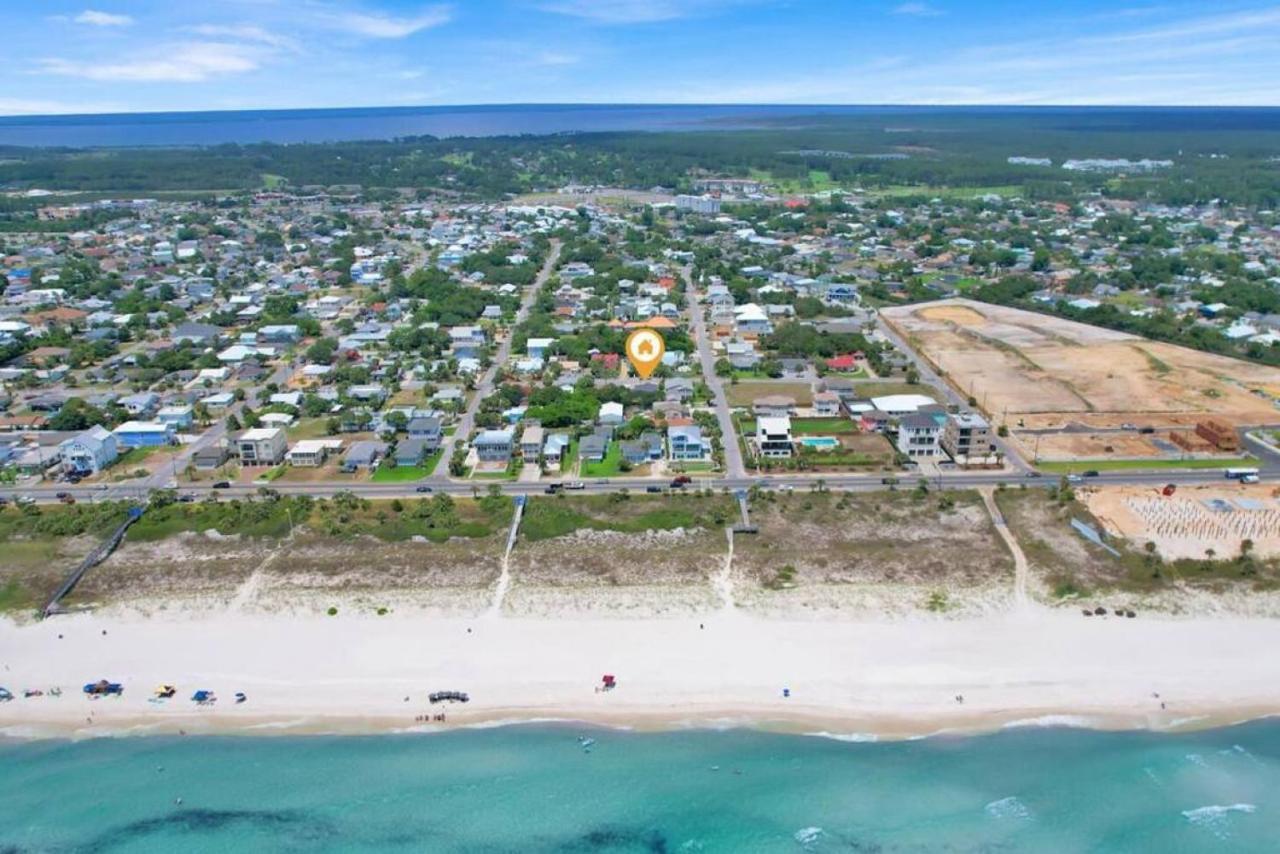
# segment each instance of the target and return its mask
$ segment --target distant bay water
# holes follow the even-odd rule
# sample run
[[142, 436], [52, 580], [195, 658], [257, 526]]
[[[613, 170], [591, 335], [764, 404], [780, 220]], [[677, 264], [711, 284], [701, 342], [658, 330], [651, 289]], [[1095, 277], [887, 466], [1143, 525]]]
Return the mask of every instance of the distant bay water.
[[1126, 130], [1280, 130], [1280, 108], [1009, 107], [1005, 106], [940, 107], [936, 106], [831, 105], [499, 105], [182, 112], [39, 116], [0, 116], [0, 146], [107, 147], [144, 146], [204, 146], [231, 143], [291, 143], [389, 139], [409, 136], [468, 137], [606, 131], [682, 131], [804, 125], [834, 117], [878, 115], [888, 119], [911, 116], [1040, 116], [1064, 127]]
[[733, 730], [644, 734], [558, 725], [514, 726], [439, 734], [366, 737], [135, 737], [0, 744], [0, 852], [336, 851], [531, 852], [708, 852], [869, 851], [1168, 852], [1275, 851], [1280, 834], [1280, 722], [1263, 722], [1181, 735], [1027, 727], [974, 738], [940, 737], [891, 744]]
[[229, 143], [291, 143], [389, 139], [410, 136], [469, 137], [603, 131], [642, 131], [746, 128], [801, 115], [853, 114], [870, 108], [839, 106], [533, 105], [471, 106], [187, 112], [0, 117], [0, 145], [89, 147], [214, 145]]

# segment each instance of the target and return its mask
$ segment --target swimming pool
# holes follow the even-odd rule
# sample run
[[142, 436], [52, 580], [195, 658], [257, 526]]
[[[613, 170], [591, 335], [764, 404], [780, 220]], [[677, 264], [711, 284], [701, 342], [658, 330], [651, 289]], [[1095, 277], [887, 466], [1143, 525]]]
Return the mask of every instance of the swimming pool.
[[807, 447], [822, 450], [828, 450], [833, 449], [839, 446], [839, 441], [836, 437], [820, 436], [808, 436], [799, 438], [799, 442]]

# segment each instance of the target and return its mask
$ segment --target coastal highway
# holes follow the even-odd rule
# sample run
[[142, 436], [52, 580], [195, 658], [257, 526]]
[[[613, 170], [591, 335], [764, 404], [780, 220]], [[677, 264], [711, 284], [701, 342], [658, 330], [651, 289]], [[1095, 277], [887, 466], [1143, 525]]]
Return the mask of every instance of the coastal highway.
[[[430, 479], [404, 483], [342, 482], [272, 483], [234, 483], [227, 489], [214, 489], [208, 484], [182, 485], [177, 492], [198, 497], [244, 498], [256, 496], [261, 486], [279, 493], [323, 497], [346, 491], [370, 499], [411, 498], [437, 493], [464, 496], [486, 493], [491, 486], [497, 486], [504, 495], [542, 495], [550, 481], [497, 483]], [[697, 477], [688, 489], [738, 490], [755, 486], [771, 490], [812, 490], [819, 482], [829, 490], [870, 491], [914, 488], [922, 478], [918, 473], [901, 472], [894, 474], [848, 475], [801, 474], [757, 477]], [[1082, 478], [1075, 486], [1125, 485], [1158, 488], [1170, 483], [1182, 485], [1229, 484], [1220, 469], [1101, 472], [1097, 477]], [[22, 495], [43, 503], [58, 501], [57, 495], [65, 492], [79, 501], [124, 500], [145, 500], [153, 487], [144, 485], [114, 485], [105, 490], [101, 486], [61, 485], [0, 489], [0, 494], [11, 500]], [[1058, 484], [1058, 475], [1006, 472], [947, 472], [925, 478], [930, 490], [965, 489], [999, 485], [1049, 488]], [[643, 492], [651, 486], [668, 487], [668, 480], [649, 478], [576, 479], [568, 477], [556, 482], [581, 482], [584, 486], [580, 493]], [[1264, 481], [1280, 480], [1280, 466], [1257, 465]], [[885, 483], [885, 479], [896, 479], [896, 484]], [[422, 487], [430, 492], [417, 492]]]

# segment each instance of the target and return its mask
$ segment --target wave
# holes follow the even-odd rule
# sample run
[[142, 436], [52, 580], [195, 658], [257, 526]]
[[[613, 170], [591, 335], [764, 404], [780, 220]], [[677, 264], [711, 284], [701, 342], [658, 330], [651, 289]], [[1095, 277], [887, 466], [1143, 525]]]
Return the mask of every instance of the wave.
[[1219, 839], [1226, 839], [1230, 834], [1230, 818], [1233, 813], [1248, 814], [1254, 813], [1257, 809], [1256, 805], [1248, 803], [1238, 803], [1226, 805], [1211, 805], [1183, 811], [1181, 813], [1192, 825], [1206, 829]]
[[1030, 819], [1032, 815], [1030, 810], [1017, 796], [1010, 796], [989, 803], [984, 807], [984, 811], [989, 816], [996, 819]]
[[812, 845], [817, 842], [824, 832], [822, 827], [811, 826], [800, 829], [793, 836], [797, 843], [807, 847]]
[[831, 740], [849, 743], [871, 743], [879, 741], [879, 737], [873, 733], [862, 733], [858, 732], [844, 733], [835, 733], [824, 731], [812, 732], [802, 734], [809, 737], [823, 738]]
[[1090, 729], [1096, 728], [1097, 722], [1092, 718], [1081, 716], [1053, 714], [1033, 718], [1021, 719], [1007, 722], [1002, 725], [1002, 729], [1025, 727], [1060, 727]]

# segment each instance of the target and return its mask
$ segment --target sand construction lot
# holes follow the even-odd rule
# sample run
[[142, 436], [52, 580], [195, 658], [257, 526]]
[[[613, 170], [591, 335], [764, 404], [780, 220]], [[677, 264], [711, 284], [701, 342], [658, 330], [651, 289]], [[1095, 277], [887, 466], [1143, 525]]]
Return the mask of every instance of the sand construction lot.
[[1167, 559], [1229, 558], [1239, 554], [1244, 540], [1252, 542], [1253, 553], [1262, 558], [1280, 557], [1280, 493], [1274, 485], [1225, 483], [1221, 484], [1179, 488], [1173, 495], [1165, 496], [1155, 487], [1114, 487], [1084, 491], [1080, 496], [1092, 515], [1100, 521], [1109, 534], [1125, 538], [1137, 548], [1151, 541], [1161, 556]]
[[939, 369], [962, 394], [973, 396], [994, 421], [1033, 428], [1058, 428], [1073, 422], [1097, 428], [1115, 428], [1127, 423], [1158, 427], [1192, 424], [1209, 415], [1239, 426], [1280, 422], [1270, 394], [1280, 394], [1280, 370], [1037, 313], [961, 299], [883, 309], [882, 317]]

